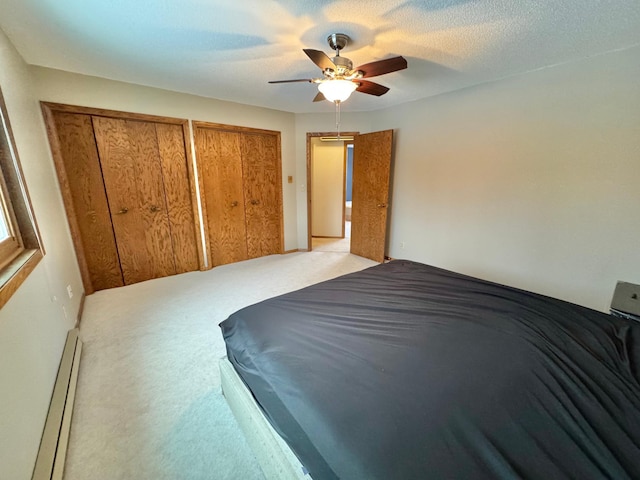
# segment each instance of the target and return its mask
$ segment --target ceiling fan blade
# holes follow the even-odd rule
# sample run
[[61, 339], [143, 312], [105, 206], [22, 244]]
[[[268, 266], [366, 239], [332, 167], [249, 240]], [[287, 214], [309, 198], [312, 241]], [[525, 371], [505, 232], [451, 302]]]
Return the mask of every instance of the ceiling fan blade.
[[363, 71], [363, 78], [373, 77], [393, 72], [407, 68], [407, 62], [405, 58], [401, 56], [397, 56], [392, 58], [376, 61], [359, 66], [355, 70]]
[[268, 83], [273, 84], [285, 83], [302, 82], [308, 82], [310, 83], [314, 81], [311, 79], [293, 79], [291, 80], [284, 80], [272, 81], [268, 81]]
[[313, 102], [319, 102], [327, 99], [325, 97], [322, 93], [323, 92], [318, 92], [314, 99], [313, 98]]
[[323, 52], [318, 50], [310, 49], [302, 49], [312, 61], [319, 67], [323, 70], [328, 69], [337, 70], [336, 66], [330, 58]]
[[385, 86], [369, 81], [363, 80], [354, 81], [360, 85], [355, 89], [359, 92], [377, 96], [383, 95], [389, 91], [389, 88]]

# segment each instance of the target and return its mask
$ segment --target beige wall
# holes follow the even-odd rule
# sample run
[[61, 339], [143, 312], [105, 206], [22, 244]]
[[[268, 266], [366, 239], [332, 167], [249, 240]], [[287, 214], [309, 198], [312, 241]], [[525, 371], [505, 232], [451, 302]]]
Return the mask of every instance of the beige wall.
[[344, 142], [322, 142], [319, 137], [314, 137], [312, 143], [312, 235], [323, 237], [341, 237], [343, 233], [344, 187], [345, 163], [344, 158]]
[[92, 107], [204, 121], [279, 131], [281, 131], [283, 194], [284, 234], [285, 250], [297, 249], [297, 216], [295, 183], [290, 184], [286, 182], [288, 176], [295, 176], [296, 167], [295, 154], [295, 116], [291, 113], [244, 105], [159, 89], [39, 67], [31, 67], [35, 91], [40, 100]]
[[[67, 331], [74, 326], [82, 291], [82, 285], [74, 254], [44, 130], [28, 67], [22, 60], [4, 34], [0, 30], [0, 81], [17, 147], [46, 253], [45, 257], [0, 312], [0, 479], [30, 480]], [[69, 300], [66, 291], [66, 285], [71, 285], [75, 295]]]
[[396, 129], [395, 167], [390, 239], [390, 256], [408, 258], [526, 289], [606, 311], [617, 279], [640, 283], [640, 89], [640, 47], [630, 49], [538, 71], [374, 113], [373, 130]]

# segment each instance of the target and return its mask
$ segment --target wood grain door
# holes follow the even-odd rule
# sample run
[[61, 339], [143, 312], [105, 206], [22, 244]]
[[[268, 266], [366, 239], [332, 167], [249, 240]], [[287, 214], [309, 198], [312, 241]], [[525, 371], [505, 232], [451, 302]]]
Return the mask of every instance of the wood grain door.
[[247, 259], [247, 247], [245, 221], [245, 199], [243, 185], [242, 152], [241, 145], [242, 134], [198, 126], [195, 129], [195, 142], [202, 187], [201, 195], [204, 200], [209, 243], [208, 245], [210, 266], [222, 265]]
[[200, 253], [197, 248], [201, 240], [196, 228], [197, 208], [194, 212], [194, 200], [192, 200], [192, 192], [189, 180], [191, 176], [186, 151], [184, 132], [181, 125], [177, 125], [156, 123], [155, 126], [162, 169], [162, 177], [169, 221], [176, 273], [181, 273], [198, 270]]
[[108, 288], [123, 286], [124, 281], [121, 269], [107, 201], [93, 128], [91, 115], [55, 112], [53, 116], [60, 155], [64, 167], [59, 170], [60, 180], [70, 195], [71, 204], [66, 205], [68, 218], [74, 223], [73, 231], [77, 232], [75, 240], [81, 242], [82, 248], [77, 249], [79, 262], [84, 264], [82, 271], [87, 273], [89, 278], [85, 280], [87, 293]]
[[279, 136], [272, 134], [252, 134], [244, 133], [242, 137], [242, 151], [246, 225], [246, 232], [247, 254], [249, 258], [282, 253], [282, 199]]
[[384, 261], [385, 254], [391, 163], [393, 130], [354, 136], [354, 152], [353, 165], [351, 253], [380, 262]]
[[108, 202], [125, 284], [176, 274], [171, 232], [162, 175], [162, 168], [156, 131], [154, 123], [94, 116], [93, 123]]

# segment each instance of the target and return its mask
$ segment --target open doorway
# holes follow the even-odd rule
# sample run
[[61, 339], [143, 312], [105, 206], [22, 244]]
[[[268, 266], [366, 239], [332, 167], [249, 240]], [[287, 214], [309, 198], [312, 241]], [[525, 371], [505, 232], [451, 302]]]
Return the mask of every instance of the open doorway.
[[342, 252], [350, 252], [352, 171], [353, 159], [353, 133], [344, 133], [339, 137], [335, 134], [318, 134], [308, 133], [307, 138], [308, 204], [308, 240], [309, 250], [319, 251]]

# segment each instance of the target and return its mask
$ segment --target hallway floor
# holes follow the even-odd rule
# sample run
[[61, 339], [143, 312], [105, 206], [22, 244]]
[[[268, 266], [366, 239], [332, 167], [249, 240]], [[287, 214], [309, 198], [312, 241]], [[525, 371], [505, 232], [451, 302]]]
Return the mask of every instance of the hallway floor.
[[312, 237], [312, 251], [338, 252], [350, 252], [351, 221], [345, 221], [345, 238], [326, 238]]

